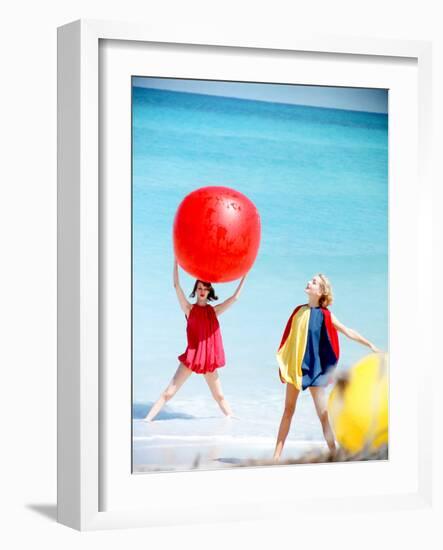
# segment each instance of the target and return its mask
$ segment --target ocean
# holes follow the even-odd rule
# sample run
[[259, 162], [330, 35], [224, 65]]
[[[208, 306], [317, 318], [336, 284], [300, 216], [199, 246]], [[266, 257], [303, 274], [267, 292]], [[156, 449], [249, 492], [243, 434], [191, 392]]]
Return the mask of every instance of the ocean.
[[[133, 378], [134, 466], [158, 463], [168, 469], [168, 462], [188, 464], [190, 455], [178, 451], [190, 446], [194, 451], [202, 445], [229, 441], [230, 450], [260, 449], [260, 457], [272, 453], [284, 402], [285, 387], [279, 380], [275, 354], [287, 320], [296, 305], [305, 302], [305, 283], [317, 272], [325, 273], [332, 283], [335, 300], [330, 309], [340, 321], [387, 351], [388, 343], [388, 115], [295, 105], [133, 87]], [[239, 420], [225, 422], [202, 377], [193, 375], [151, 425], [139, 422], [169, 382], [178, 365], [177, 357], [186, 347], [186, 322], [172, 286], [172, 223], [177, 206], [190, 191], [208, 185], [222, 185], [237, 189], [253, 201], [261, 215], [262, 237], [258, 257], [248, 277], [239, 301], [220, 318], [227, 363], [219, 372], [225, 395]], [[322, 441], [322, 432], [308, 390], [300, 396], [287, 445]], [[338, 370], [345, 370], [370, 350], [340, 335], [341, 354]], [[236, 282], [214, 286], [221, 301], [233, 294]], [[187, 295], [192, 290], [193, 279], [180, 270], [181, 285]], [[177, 453], [169, 459], [171, 446]], [[169, 451], [159, 455], [158, 448]]]

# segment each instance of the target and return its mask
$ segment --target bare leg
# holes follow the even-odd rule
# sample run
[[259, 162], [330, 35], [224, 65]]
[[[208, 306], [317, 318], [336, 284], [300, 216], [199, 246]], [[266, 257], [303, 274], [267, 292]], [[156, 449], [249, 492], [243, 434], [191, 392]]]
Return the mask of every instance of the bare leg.
[[212, 394], [212, 395], [217, 402], [220, 408], [225, 415], [231, 417], [233, 414], [231, 409], [228, 403], [225, 399], [223, 393], [219, 377], [217, 371], [213, 371], [215, 372], [205, 374], [204, 376]]
[[324, 387], [309, 387], [310, 391], [313, 398], [317, 414], [319, 418], [321, 423], [324, 436], [329, 448], [332, 454], [336, 452], [336, 448], [334, 436], [332, 429], [329, 422], [326, 399], [326, 393]]
[[278, 433], [276, 445], [273, 458], [276, 462], [279, 460], [286, 439], [289, 431], [293, 415], [295, 411], [296, 402], [300, 391], [291, 384], [287, 384], [286, 391], [285, 406]]
[[153, 405], [151, 409], [147, 415], [144, 419], [146, 421], [152, 421], [167, 401], [169, 401], [175, 394], [192, 373], [192, 370], [185, 367], [181, 362], [177, 370], [169, 384], [155, 404]]

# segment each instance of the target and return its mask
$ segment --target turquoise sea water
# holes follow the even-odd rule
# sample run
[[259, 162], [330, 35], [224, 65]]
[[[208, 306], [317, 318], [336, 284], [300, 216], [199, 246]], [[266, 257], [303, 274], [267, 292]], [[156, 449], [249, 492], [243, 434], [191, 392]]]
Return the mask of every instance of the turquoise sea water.
[[[245, 422], [234, 429], [237, 437], [256, 436], [274, 438], [283, 405], [284, 389], [278, 378], [275, 355], [286, 321], [296, 305], [305, 302], [304, 286], [316, 272], [326, 273], [333, 285], [335, 301], [331, 309], [341, 322], [361, 333], [381, 348], [387, 349], [388, 341], [388, 115], [227, 98], [133, 87], [133, 376], [134, 418], [142, 416], [164, 388], [177, 368], [177, 357], [186, 347], [184, 315], [179, 308], [172, 284], [172, 221], [177, 207], [186, 194], [201, 186], [222, 185], [235, 188], [249, 197], [259, 209], [262, 225], [262, 240], [258, 256], [239, 301], [220, 318], [227, 363], [220, 371], [224, 391], [234, 410]], [[169, 404], [164, 418], [218, 416], [219, 412], [202, 378], [194, 375]], [[290, 436], [296, 439], [320, 439], [322, 434], [306, 391], [300, 402], [298, 416]], [[340, 336], [341, 350], [340, 368], [346, 368], [366, 353], [367, 349]], [[234, 292], [236, 283], [215, 285], [221, 301]], [[187, 294], [191, 291], [193, 280], [181, 271], [181, 284]], [[190, 436], [196, 433], [191, 422], [185, 423]]]

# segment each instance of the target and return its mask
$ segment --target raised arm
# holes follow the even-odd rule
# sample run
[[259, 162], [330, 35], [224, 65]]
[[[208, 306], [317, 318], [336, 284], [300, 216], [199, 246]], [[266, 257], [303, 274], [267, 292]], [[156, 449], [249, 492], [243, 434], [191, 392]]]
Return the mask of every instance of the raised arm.
[[174, 259], [173, 280], [174, 287], [176, 291], [177, 297], [181, 308], [187, 317], [189, 313], [192, 306], [187, 300], [181, 287], [179, 282], [178, 265], [177, 261], [178, 260]]
[[347, 327], [340, 323], [334, 315], [331, 315], [333, 326], [339, 331], [349, 338], [353, 340], [370, 348], [374, 352], [381, 352], [376, 346], [366, 339], [356, 331]]
[[216, 311], [217, 316], [221, 315], [224, 312], [237, 300], [240, 294], [246, 278], [246, 274], [245, 276], [243, 276], [237, 288], [232, 296], [221, 303], [214, 307], [215, 313]]

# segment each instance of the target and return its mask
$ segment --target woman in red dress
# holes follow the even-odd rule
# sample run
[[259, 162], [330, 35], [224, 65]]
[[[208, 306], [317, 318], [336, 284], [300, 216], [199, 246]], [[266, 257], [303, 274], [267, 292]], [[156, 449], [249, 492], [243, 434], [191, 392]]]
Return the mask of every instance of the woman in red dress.
[[176, 259], [174, 263], [173, 279], [175, 288], [180, 306], [184, 313], [187, 320], [187, 347], [184, 353], [178, 357], [180, 364], [170, 383], [150, 410], [144, 420], [152, 421], [167, 401], [171, 399], [193, 372], [203, 374], [213, 396], [223, 413], [228, 417], [232, 417], [232, 410], [224, 397], [217, 369], [225, 365], [225, 356], [218, 318], [226, 310], [238, 299], [245, 280], [246, 275], [242, 278], [234, 294], [223, 302], [213, 307], [208, 302], [218, 299], [210, 282], [196, 280], [191, 297], [197, 296], [197, 302], [192, 304], [187, 300], [179, 283], [178, 266]]

